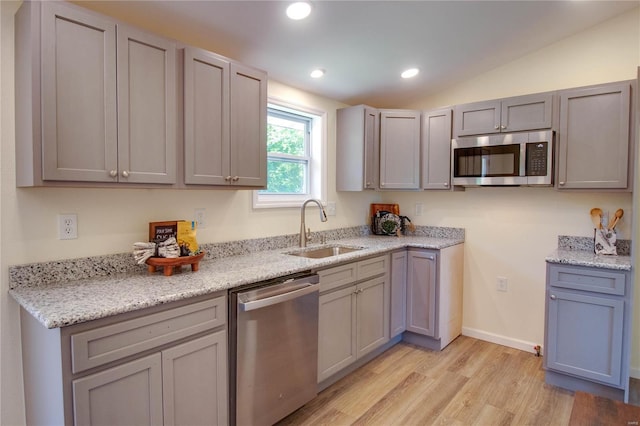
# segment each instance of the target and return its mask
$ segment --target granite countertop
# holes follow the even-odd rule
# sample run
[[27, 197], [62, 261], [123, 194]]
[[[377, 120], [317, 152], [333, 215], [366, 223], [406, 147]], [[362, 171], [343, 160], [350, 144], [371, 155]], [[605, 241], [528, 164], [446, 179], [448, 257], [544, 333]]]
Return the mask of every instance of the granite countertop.
[[632, 262], [631, 256], [627, 255], [619, 255], [615, 256], [607, 255], [597, 255], [590, 251], [563, 249], [557, 249], [545, 259], [548, 263], [567, 264], [567, 265], [582, 266], [629, 271], [631, 270]]
[[57, 328], [198, 296], [226, 290], [243, 285], [304, 271], [316, 270], [407, 247], [431, 249], [440, 249], [463, 243], [464, 237], [443, 238], [424, 236], [389, 237], [385, 236], [362, 236], [330, 241], [325, 245], [336, 244], [363, 247], [362, 250], [322, 259], [312, 259], [285, 254], [302, 249], [292, 247], [261, 251], [240, 255], [202, 261], [199, 266], [199, 271], [194, 273], [185, 267], [184, 272], [167, 277], [159, 273], [123, 273], [102, 277], [89, 278], [75, 281], [64, 280], [43, 285], [14, 285], [9, 292], [21, 306], [47, 328]]

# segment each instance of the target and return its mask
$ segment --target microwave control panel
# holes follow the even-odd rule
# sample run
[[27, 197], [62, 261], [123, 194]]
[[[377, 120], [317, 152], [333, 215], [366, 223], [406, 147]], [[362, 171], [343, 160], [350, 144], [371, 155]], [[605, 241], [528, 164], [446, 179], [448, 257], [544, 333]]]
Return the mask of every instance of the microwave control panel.
[[526, 144], [526, 176], [547, 176], [548, 151], [548, 146], [549, 142], [535, 142]]

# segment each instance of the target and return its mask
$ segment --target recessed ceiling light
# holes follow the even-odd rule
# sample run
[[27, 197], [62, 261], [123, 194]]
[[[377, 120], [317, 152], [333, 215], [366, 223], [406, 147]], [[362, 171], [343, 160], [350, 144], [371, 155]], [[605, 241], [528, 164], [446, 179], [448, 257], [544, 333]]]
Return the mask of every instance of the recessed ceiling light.
[[402, 71], [401, 77], [406, 79], [414, 77], [419, 73], [419, 69], [417, 68], [410, 68], [412, 69], [408, 69], [403, 72]]
[[286, 10], [286, 13], [289, 18], [295, 20], [300, 20], [305, 18], [310, 15], [311, 9], [311, 4], [307, 2], [295, 2], [288, 6]]
[[321, 69], [314, 69], [310, 74], [311, 77], [314, 78], [320, 78], [325, 75], [325, 70]]

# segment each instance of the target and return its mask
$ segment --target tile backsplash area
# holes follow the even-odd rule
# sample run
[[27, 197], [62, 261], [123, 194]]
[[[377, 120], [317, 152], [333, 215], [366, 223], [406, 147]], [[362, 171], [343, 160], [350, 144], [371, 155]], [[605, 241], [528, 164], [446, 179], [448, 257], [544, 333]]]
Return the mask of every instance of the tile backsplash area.
[[[563, 236], [561, 234], [558, 238], [558, 249], [584, 251], [594, 252], [594, 237]], [[617, 255], [630, 255], [631, 251], [631, 240], [623, 240], [621, 239], [616, 241]]]

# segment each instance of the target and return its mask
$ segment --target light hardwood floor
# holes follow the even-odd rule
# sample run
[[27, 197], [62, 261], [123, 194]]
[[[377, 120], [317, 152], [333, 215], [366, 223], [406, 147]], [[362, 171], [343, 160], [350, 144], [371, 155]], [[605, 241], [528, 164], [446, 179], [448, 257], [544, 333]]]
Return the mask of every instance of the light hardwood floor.
[[326, 389], [308, 404], [281, 421], [278, 425], [368, 425], [496, 425], [568, 425], [574, 398], [572, 392], [545, 385], [541, 359], [533, 354], [467, 337], [460, 336], [440, 353], [403, 343], [396, 345], [380, 356]]

